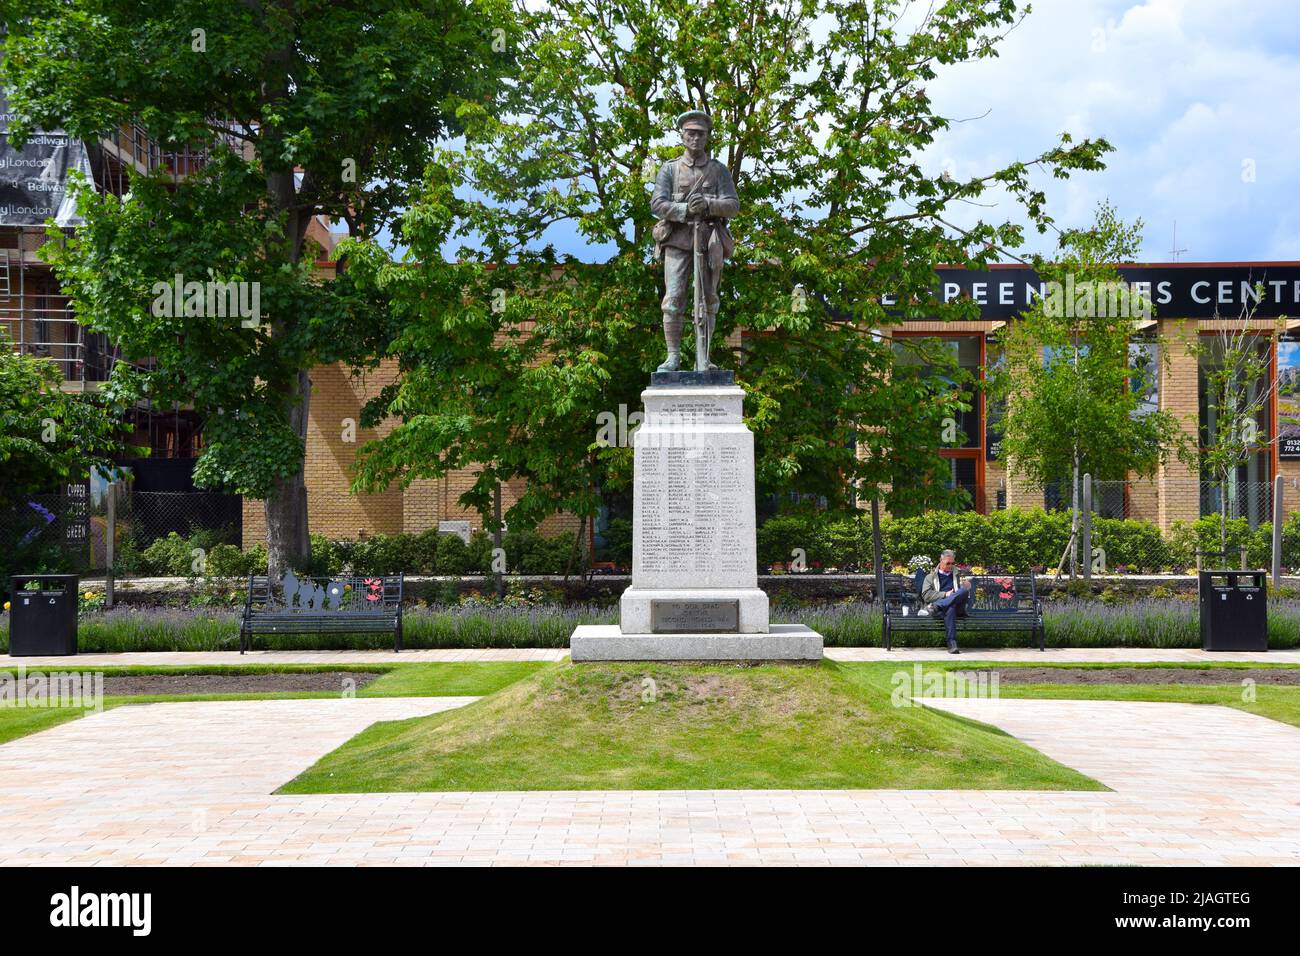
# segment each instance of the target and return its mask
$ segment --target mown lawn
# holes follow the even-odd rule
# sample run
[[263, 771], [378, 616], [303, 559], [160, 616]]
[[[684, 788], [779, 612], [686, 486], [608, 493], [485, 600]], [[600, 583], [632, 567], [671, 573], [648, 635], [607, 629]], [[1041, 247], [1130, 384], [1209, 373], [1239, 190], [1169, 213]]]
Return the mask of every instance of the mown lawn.
[[[1092, 664], [1046, 664], [1011, 662], [981, 662], [974, 658], [963, 663], [943, 662], [923, 662], [922, 673], [1027, 667], [1056, 667], [1072, 669], [1141, 669], [1145, 668], [1212, 669], [1223, 673], [1225, 684], [1217, 686], [1170, 684], [1015, 684], [1003, 681], [999, 683], [999, 695], [1004, 698], [1040, 698], [1090, 700], [1117, 700], [1214, 704], [1231, 707], [1300, 727], [1300, 686], [1274, 686], [1258, 683], [1250, 688], [1244, 687], [1232, 672], [1240, 670], [1281, 668], [1294, 669], [1296, 664], [1268, 665], [1253, 663], [1156, 663], [1127, 665], [1110, 663]], [[857, 679], [880, 688], [892, 688], [895, 674], [902, 672], [912, 673], [912, 662], [901, 664], [886, 662], [855, 662], [842, 665]]]
[[930, 709], [892, 706], [889, 693], [835, 662], [816, 665], [555, 664], [468, 707], [430, 717], [374, 725], [281, 788], [284, 793], [419, 791], [640, 789], [854, 789], [858, 788], [1098, 790], [1105, 787], [993, 728]]
[[[540, 662], [462, 662], [366, 665], [287, 665], [86, 667], [70, 659], [66, 666], [27, 669], [28, 675], [71, 671], [103, 673], [105, 677], [156, 674], [229, 674], [329, 672], [344, 671], [369, 673], [382, 672], [381, 676], [355, 692], [357, 697], [485, 696], [528, 676], [546, 665]], [[65, 707], [56, 708], [0, 706], [0, 744], [51, 727], [83, 715], [83, 710]], [[203, 700], [240, 700], [337, 697], [338, 693], [327, 691], [297, 692], [132, 695], [104, 697], [104, 708], [143, 703]], [[17, 668], [4, 669], [16, 678]]]

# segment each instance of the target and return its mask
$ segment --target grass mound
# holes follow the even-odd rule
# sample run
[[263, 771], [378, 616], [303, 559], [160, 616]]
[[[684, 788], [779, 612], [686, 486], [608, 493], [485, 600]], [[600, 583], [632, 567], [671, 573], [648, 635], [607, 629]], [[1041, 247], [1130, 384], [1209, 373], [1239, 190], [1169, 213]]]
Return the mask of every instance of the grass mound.
[[519, 790], [655, 789], [1003, 789], [1096, 790], [1104, 787], [995, 729], [937, 711], [891, 705], [889, 689], [851, 669], [826, 661], [818, 665], [651, 664], [555, 664], [467, 707], [430, 717], [374, 725], [284, 786], [282, 793]]

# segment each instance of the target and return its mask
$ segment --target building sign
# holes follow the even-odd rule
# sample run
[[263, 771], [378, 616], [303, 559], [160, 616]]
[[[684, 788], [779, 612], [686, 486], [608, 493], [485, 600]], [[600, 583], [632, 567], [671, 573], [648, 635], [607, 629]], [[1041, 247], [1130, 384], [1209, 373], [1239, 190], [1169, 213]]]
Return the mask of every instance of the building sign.
[[[1256, 264], [1234, 265], [1188, 265], [1122, 266], [1116, 268], [1123, 281], [1136, 293], [1151, 301], [1158, 318], [1236, 318], [1252, 308], [1257, 319], [1300, 315], [1300, 264]], [[982, 320], [1004, 320], [1021, 314], [1036, 297], [1043, 297], [1050, 291], [1034, 270], [1027, 267], [1003, 267], [984, 272], [955, 269], [939, 269], [936, 294], [944, 303], [966, 298], [977, 303]], [[899, 303], [888, 295], [881, 300], [887, 308]]]
[[66, 500], [63, 518], [63, 542], [65, 549], [71, 553], [75, 553], [84, 548], [89, 540], [90, 519], [88, 482], [66, 483]]
[[1278, 341], [1277, 346], [1277, 370], [1278, 376], [1277, 399], [1278, 444], [1279, 459], [1300, 460], [1300, 342]]
[[0, 226], [39, 226], [52, 218], [58, 226], [70, 226], [81, 222], [67, 187], [69, 173], [76, 170], [91, 178], [91, 165], [85, 143], [60, 131], [35, 131], [20, 149], [10, 144], [8, 134], [11, 117], [6, 98], [0, 92]]

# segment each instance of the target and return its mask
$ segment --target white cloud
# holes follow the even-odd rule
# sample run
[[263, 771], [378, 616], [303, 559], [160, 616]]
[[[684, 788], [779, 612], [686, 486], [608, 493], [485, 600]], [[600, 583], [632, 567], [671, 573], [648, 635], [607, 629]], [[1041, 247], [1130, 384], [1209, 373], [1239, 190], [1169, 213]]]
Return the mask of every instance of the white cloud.
[[[1059, 225], [1088, 223], [1096, 201], [1109, 197], [1125, 218], [1146, 221], [1145, 259], [1167, 261], [1175, 219], [1183, 260], [1300, 259], [1300, 217], [1295, 208], [1300, 189], [1300, 23], [1293, 0], [1254, 0], [1247, 4], [1194, 0], [1151, 0], [1142, 4], [1115, 0], [1051, 0], [1035, 3], [1033, 13], [999, 46], [1000, 57], [943, 71], [931, 90], [939, 111], [953, 117], [989, 116], [957, 125], [932, 148], [931, 159], [953, 156], [966, 176], [1031, 156], [1055, 143], [1060, 133], [1106, 137], [1116, 147], [1102, 173], [1080, 175], [1066, 184], [1043, 180]], [[1254, 182], [1242, 180], [1245, 161], [1253, 162]], [[969, 221], [987, 210], [969, 209], [962, 217]], [[1045, 251], [1051, 243], [1044, 237], [1031, 245]]]

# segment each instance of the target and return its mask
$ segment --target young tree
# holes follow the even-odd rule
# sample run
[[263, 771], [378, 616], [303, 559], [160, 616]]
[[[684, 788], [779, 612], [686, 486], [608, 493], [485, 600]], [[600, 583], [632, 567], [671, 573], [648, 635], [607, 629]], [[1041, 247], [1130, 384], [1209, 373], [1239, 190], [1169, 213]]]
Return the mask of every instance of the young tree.
[[1267, 450], [1277, 438], [1269, 433], [1267, 415], [1278, 386], [1277, 379], [1271, 373], [1272, 330], [1258, 328], [1253, 319], [1258, 306], [1246, 304], [1235, 320], [1214, 316], [1220, 324], [1219, 331], [1188, 344], [1190, 353], [1197, 357], [1212, 421], [1205, 423], [1200, 452], [1200, 471], [1218, 485], [1219, 509], [1220, 552], [1226, 556], [1230, 489], [1239, 470], [1247, 464], [1251, 455]]
[[33, 356], [14, 353], [12, 342], [0, 331], [0, 506], [7, 508], [16, 504], [21, 496], [52, 491], [61, 481], [86, 475], [90, 468], [109, 465], [111, 457], [129, 451], [120, 433], [120, 408], [114, 409], [98, 397], [63, 393], [58, 365]]
[[1134, 367], [1128, 347], [1138, 320], [1153, 315], [1153, 305], [1124, 284], [1113, 264], [1134, 259], [1141, 244], [1141, 221], [1127, 226], [1109, 203], [1101, 203], [1092, 228], [1062, 232], [1059, 256], [1050, 261], [1037, 257], [1033, 264], [1049, 290], [1017, 321], [1007, 324], [998, 337], [1006, 358], [990, 384], [995, 394], [1007, 401], [999, 453], [1012, 474], [1033, 484], [1057, 483], [1071, 488], [1070, 575], [1078, 572], [1079, 476], [1089, 472], [1097, 480], [1126, 480], [1129, 476], [1148, 477], [1173, 456], [1189, 457], [1189, 441], [1176, 416], [1166, 411], [1142, 408], [1143, 395], [1157, 371], [1148, 357]]
[[[489, 112], [498, 78], [511, 59], [498, 49], [511, 28], [510, 11], [502, 0], [190, 0], [145, 5], [130, 0], [26, 0], [3, 4], [6, 38], [2, 80], [15, 118], [8, 133], [19, 141], [37, 129], [58, 127], [91, 140], [134, 121], [165, 149], [207, 150], [212, 159], [201, 172], [174, 183], [164, 174], [133, 178], [130, 194], [122, 199], [80, 191], [85, 227], [46, 248], [82, 319], [136, 357], [157, 359], [150, 370], [138, 374], [119, 364], [112, 387], [118, 396], [146, 393], [156, 401], [190, 403], [205, 419], [205, 445], [194, 480], [265, 500], [269, 558], [273, 575], [310, 553], [303, 462], [312, 365], [335, 362], [366, 363], [393, 338], [382, 303], [358, 294], [350, 282], [320, 282], [306, 230], [317, 215], [342, 220], [352, 233], [377, 234], [387, 225], [407, 184], [419, 181], [436, 139], [458, 131], [460, 111]], [[178, 315], [155, 285], [235, 281], [242, 296], [239, 316], [186, 292]]]
[[[674, 118], [689, 107], [705, 108], [714, 120], [712, 150], [732, 172], [740, 195], [736, 258], [725, 274], [714, 351], [747, 390], [746, 418], [755, 432], [759, 493], [795, 490], [823, 494], [835, 504], [884, 493], [892, 511], [907, 511], [943, 472], [935, 447], [955, 398], [943, 381], [898, 372], [886, 328], [904, 319], [972, 317], [977, 306], [936, 297], [934, 268], [942, 262], [980, 267], [1024, 237], [1012, 222], [951, 226], [952, 209], [998, 189], [1018, 201], [1041, 230], [1050, 220], [1031, 176], [1100, 168], [1105, 141], [1062, 142], [1027, 161], [961, 179], [924, 169], [922, 153], [950, 123], [934, 110], [925, 89], [941, 67], [994, 55], [999, 38], [1019, 17], [1013, 3], [954, 0], [904, 25], [907, 4], [889, 1], [792, 0], [776, 7], [733, 0], [672, 6], [646, 0], [557, 0], [538, 10], [520, 2], [520, 72], [505, 112], [467, 117], [468, 148], [449, 181], [414, 202], [413, 268], [377, 267], [369, 276], [385, 294], [402, 294], [412, 323], [401, 343], [405, 375], [373, 411], [401, 419], [390, 435], [363, 451], [360, 486], [441, 473], [471, 459], [484, 463], [483, 479], [463, 501], [480, 506], [493, 482], [518, 475], [555, 485], [518, 504], [509, 519], [559, 506], [595, 513], [586, 461], [594, 453], [602, 467], [597, 485], [606, 488], [630, 475], [630, 448], [591, 449], [598, 414], [640, 408], [638, 394], [663, 356], [658, 268], [651, 254], [649, 191], [659, 164], [677, 153]], [[557, 223], [578, 232], [604, 262], [595, 268], [556, 252], [551, 242]], [[462, 267], [434, 268], [445, 241], [460, 237]], [[465, 311], [449, 313], [423, 303], [445, 301], [448, 282], [464, 291]], [[728, 353], [722, 342], [741, 323], [749, 331], [742, 349]]]

